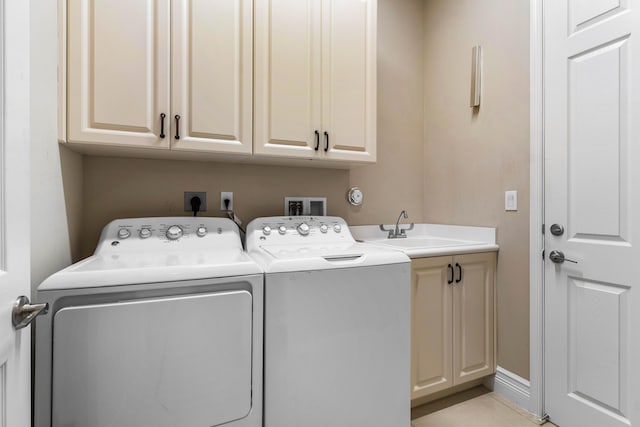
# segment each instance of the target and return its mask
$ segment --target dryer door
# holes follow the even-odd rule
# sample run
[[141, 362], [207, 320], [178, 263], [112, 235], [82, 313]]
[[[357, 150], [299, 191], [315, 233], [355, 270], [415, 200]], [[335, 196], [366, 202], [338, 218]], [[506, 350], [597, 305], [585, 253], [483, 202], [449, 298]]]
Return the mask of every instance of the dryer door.
[[52, 426], [132, 427], [151, 426], [215, 426], [245, 417], [251, 409], [252, 296], [248, 291], [224, 292], [61, 308], [54, 316]]

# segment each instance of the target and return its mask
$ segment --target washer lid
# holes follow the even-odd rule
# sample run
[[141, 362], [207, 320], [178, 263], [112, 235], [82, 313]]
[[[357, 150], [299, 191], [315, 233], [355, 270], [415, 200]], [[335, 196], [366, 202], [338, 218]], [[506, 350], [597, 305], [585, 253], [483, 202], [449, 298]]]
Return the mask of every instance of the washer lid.
[[115, 220], [105, 226], [94, 255], [79, 262], [49, 277], [39, 286], [38, 290], [89, 288], [137, 284], [169, 282], [261, 274], [261, 269], [244, 253], [237, 225], [231, 220], [224, 218], [192, 217], [159, 217], [155, 218], [139, 218]]
[[247, 226], [247, 251], [261, 266], [267, 273], [347, 268], [410, 262], [409, 258], [400, 251], [356, 242], [350, 232], [347, 224], [342, 218], [323, 216], [303, 216], [299, 217], [268, 217], [255, 219]]
[[62, 289], [91, 288], [109, 286], [121, 286], [134, 284], [157, 283], [248, 275], [263, 274], [261, 268], [242, 251], [193, 251], [182, 252], [100, 255], [94, 255], [50, 276], [38, 287], [39, 291]]
[[352, 243], [333, 245], [264, 245], [254, 249], [250, 254], [267, 273], [305, 271], [374, 266], [410, 262], [409, 258], [401, 252], [356, 242]]

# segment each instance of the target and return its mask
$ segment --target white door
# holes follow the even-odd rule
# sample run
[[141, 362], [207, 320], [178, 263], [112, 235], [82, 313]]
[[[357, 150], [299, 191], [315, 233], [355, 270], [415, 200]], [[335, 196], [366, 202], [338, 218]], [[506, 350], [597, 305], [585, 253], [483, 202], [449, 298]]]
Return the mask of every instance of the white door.
[[246, 154], [252, 154], [252, 53], [253, 37], [252, 0], [177, 0], [173, 2], [172, 25], [172, 126], [175, 127], [175, 115], [181, 116], [178, 139], [176, 129], [171, 132], [172, 149]]
[[[640, 3], [627, 0], [552, 0], [544, 2], [545, 52], [545, 165], [546, 170], [545, 319], [545, 407], [553, 422], [564, 427], [589, 427], [640, 426], [640, 283], [640, 81]], [[550, 258], [553, 250], [576, 262], [555, 263]], [[551, 224], [563, 225], [564, 233], [557, 236], [550, 233]]]
[[31, 421], [30, 414], [30, 327], [15, 331], [11, 321], [12, 306], [16, 298], [21, 295], [29, 296], [30, 291], [29, 278], [29, 219], [29, 77], [29, 2], [22, 0], [0, 0], [0, 9], [2, 28], [0, 32], [0, 55], [1, 62], [0, 75], [1, 86], [0, 121], [0, 427], [28, 427]]

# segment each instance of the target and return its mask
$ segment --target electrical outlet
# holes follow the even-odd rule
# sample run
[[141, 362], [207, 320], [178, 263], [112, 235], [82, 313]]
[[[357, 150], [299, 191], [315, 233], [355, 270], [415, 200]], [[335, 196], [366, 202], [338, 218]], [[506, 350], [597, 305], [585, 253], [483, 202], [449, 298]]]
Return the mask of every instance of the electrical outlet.
[[[220, 201], [220, 209], [223, 211], [228, 211], [226, 210], [232, 211], [233, 209], [233, 192], [221, 192]], [[228, 199], [229, 200], [229, 204], [227, 207], [224, 200]]]
[[200, 212], [207, 210], [206, 199], [206, 192], [188, 192], [184, 191], [184, 212], [192, 212], [191, 199], [194, 197], [199, 197], [201, 200]]

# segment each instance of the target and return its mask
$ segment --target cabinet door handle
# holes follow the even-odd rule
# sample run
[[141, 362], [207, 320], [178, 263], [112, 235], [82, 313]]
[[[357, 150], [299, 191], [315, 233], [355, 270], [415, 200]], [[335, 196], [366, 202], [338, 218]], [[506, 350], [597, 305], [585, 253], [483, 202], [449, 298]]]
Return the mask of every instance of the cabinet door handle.
[[329, 149], [329, 133], [325, 131], [324, 133], [325, 139], [325, 146], [324, 150], [326, 153]]
[[180, 115], [175, 115], [176, 127], [176, 132], [175, 139], [178, 140], [180, 139], [180, 133], [179, 129], [180, 117], [181, 119]]
[[159, 137], [162, 139], [164, 139], [166, 135], [165, 136], [164, 129], [166, 115], [165, 113], [161, 113], [160, 115], [161, 121], [161, 128]]
[[462, 269], [460, 264], [458, 263], [456, 263], [456, 267], [458, 270], [458, 277], [455, 281], [456, 283], [460, 283], [462, 280]]
[[315, 130], [315, 139], [316, 137], [315, 151], [318, 151], [319, 149], [320, 139], [320, 135], [318, 130]]
[[454, 270], [452, 265], [450, 264], [448, 264], [448, 275], [447, 282], [448, 284], [452, 284], [454, 281]]

